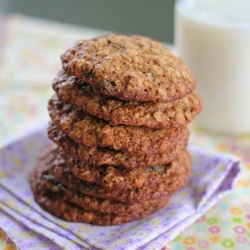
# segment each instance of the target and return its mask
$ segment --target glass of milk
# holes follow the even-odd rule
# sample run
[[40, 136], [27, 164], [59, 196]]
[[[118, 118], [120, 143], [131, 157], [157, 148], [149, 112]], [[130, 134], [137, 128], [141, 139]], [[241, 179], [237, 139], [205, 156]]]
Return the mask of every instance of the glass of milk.
[[203, 102], [203, 110], [196, 119], [196, 123], [202, 127], [213, 132], [235, 134], [250, 133], [250, 0], [178, 0], [175, 6], [175, 42], [179, 56], [183, 59], [186, 64], [192, 71], [197, 81], [197, 91], [201, 95]]

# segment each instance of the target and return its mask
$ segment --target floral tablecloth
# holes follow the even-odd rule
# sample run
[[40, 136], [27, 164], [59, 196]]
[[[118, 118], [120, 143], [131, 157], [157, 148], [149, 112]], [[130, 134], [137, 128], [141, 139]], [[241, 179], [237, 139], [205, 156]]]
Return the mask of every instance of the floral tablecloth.
[[[1, 47], [1, 79], [0, 118], [1, 130], [0, 143], [1, 147], [46, 124], [48, 120], [47, 101], [52, 94], [51, 82], [60, 68], [60, 55], [77, 40], [83, 38], [88, 38], [108, 32], [99, 30], [80, 27], [22, 16], [15, 15], [7, 18], [3, 24], [1, 38], [5, 40]], [[175, 238], [170, 244], [166, 245], [165, 249], [185, 249], [189, 250], [206, 249], [233, 249], [246, 250], [250, 249], [250, 135], [232, 136], [226, 136], [210, 134], [191, 126], [191, 143], [201, 148], [231, 154], [241, 159], [241, 174], [237, 180], [235, 189], [201, 217], [191, 226]], [[3, 230], [0, 230], [0, 249], [16, 249], [15, 245], [8, 237]], [[23, 237], [33, 237], [31, 233]]]

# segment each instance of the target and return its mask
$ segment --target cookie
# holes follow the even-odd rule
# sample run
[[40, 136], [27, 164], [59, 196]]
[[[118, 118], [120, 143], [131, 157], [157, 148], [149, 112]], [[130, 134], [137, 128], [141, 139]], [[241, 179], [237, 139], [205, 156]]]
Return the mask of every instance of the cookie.
[[144, 127], [139, 127], [120, 125], [110, 125], [108, 122], [90, 115], [78, 110], [70, 104], [64, 101], [59, 100], [55, 94], [49, 101], [48, 109], [50, 116], [54, 124], [64, 133], [76, 141], [90, 147], [97, 146], [114, 148], [114, 150], [118, 150], [136, 154], [150, 154], [163, 153], [174, 148], [179, 139], [181, 128], [159, 129], [155, 129]]
[[102, 187], [110, 189], [130, 189], [139, 188], [143, 186], [153, 186], [171, 177], [171, 175], [174, 175], [181, 165], [185, 164], [186, 158], [186, 154], [179, 152], [178, 157], [168, 164], [163, 164], [150, 167], [146, 168], [143, 167], [130, 170], [120, 167], [109, 165], [103, 165], [99, 167], [87, 164], [83, 162], [72, 158], [68, 158], [65, 154], [61, 152], [61, 156], [66, 159], [67, 165], [70, 169], [73, 175], [78, 178], [85, 181], [98, 184]]
[[57, 181], [51, 173], [51, 168], [53, 165], [62, 164], [63, 160], [57, 158], [55, 151], [58, 149], [49, 145], [38, 160], [36, 168], [30, 173], [29, 180], [34, 196], [35, 200], [43, 209], [56, 216], [65, 220], [73, 222], [84, 222], [99, 225], [114, 225], [128, 222], [136, 219], [140, 219], [158, 210], [167, 204], [169, 197], [162, 198], [131, 205], [113, 201], [93, 197], [78, 193], [77, 191], [72, 191]]
[[185, 126], [182, 130], [180, 138], [176, 146], [173, 150], [169, 150], [161, 154], [130, 155], [129, 153], [125, 152], [118, 151], [111, 149], [103, 147], [88, 147], [83, 144], [77, 143], [69, 137], [58, 130], [56, 126], [51, 123], [48, 128], [48, 137], [62, 149], [68, 155], [79, 160], [86, 162], [88, 164], [97, 166], [106, 165], [120, 166], [128, 169], [132, 169], [142, 167], [148, 167], [160, 164], [166, 164], [172, 161], [177, 155], [179, 151], [183, 151], [186, 147], [188, 142], [189, 136], [189, 131]]
[[126, 223], [135, 220], [141, 219], [153, 213], [162, 208], [167, 204], [168, 200], [161, 200], [155, 207], [154, 205], [153, 210], [150, 206], [149, 208], [137, 213], [119, 213], [121, 214], [104, 213], [92, 211], [86, 211], [82, 208], [74, 204], [60, 199], [60, 196], [53, 194], [46, 195], [44, 194], [35, 194], [34, 197], [36, 202], [45, 210], [51, 214], [57, 217], [70, 222], [82, 222], [96, 225], [101, 226], [105, 226], [116, 225]]
[[112, 35], [103, 36], [87, 40], [79, 40], [73, 47], [69, 49], [61, 56], [62, 66], [66, 72], [92, 85], [95, 92], [116, 97], [123, 100], [146, 102], [169, 102], [179, 99], [192, 92], [196, 85], [195, 80], [191, 72], [185, 65], [182, 60], [174, 55], [160, 43], [141, 36], [133, 36], [129, 37], [120, 35]]
[[81, 193], [96, 197], [118, 201], [126, 203], [131, 204], [138, 202], [143, 202], [151, 199], [155, 199], [173, 194], [178, 189], [186, 184], [188, 180], [190, 171], [190, 161], [188, 152], [184, 150], [183, 154], [185, 154], [185, 160], [173, 174], [166, 179], [161, 182], [159, 182], [152, 186], [143, 186], [139, 188], [135, 188], [130, 190], [124, 190], [112, 189], [104, 188], [94, 183], [83, 181], [73, 175], [61, 156], [58, 154], [53, 155], [57, 159], [55, 164], [51, 164], [51, 173], [63, 184], [71, 189], [78, 191]]
[[[169, 197], [163, 198], [150, 200], [142, 203], [128, 204], [111, 200], [104, 199], [82, 194], [74, 190], [73, 191], [59, 182], [49, 171], [50, 165], [49, 160], [47, 165], [44, 160], [40, 159], [37, 166], [30, 175], [29, 179], [32, 190], [35, 195], [43, 195], [47, 196], [51, 195], [55, 195], [63, 201], [72, 203], [82, 208], [86, 211], [93, 211], [103, 213], [115, 214], [128, 213], [137, 213], [150, 209], [154, 210], [162, 200], [167, 201]], [[46, 153], [40, 158], [46, 158], [48, 154]]]
[[198, 95], [194, 92], [191, 93], [184, 97], [173, 102], [163, 103], [143, 102], [124, 101], [117, 99], [117, 98], [93, 92], [92, 86], [70, 75], [63, 71], [60, 71], [53, 82], [53, 87], [59, 98], [72, 104], [78, 109], [82, 110], [89, 114], [96, 116], [99, 118], [107, 120], [111, 123], [116, 124], [122, 124], [132, 126], [142, 126], [154, 128], [165, 128], [185, 126], [194, 119], [194, 117], [201, 111], [201, 101]]

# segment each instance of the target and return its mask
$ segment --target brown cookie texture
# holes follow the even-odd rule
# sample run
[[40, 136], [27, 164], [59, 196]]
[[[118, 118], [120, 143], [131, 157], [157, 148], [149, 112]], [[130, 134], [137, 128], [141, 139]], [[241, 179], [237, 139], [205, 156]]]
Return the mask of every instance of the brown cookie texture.
[[87, 40], [79, 40], [73, 47], [69, 49], [61, 56], [62, 66], [66, 72], [92, 85], [95, 92], [116, 97], [123, 100], [146, 102], [150, 101], [155, 102], [167, 102], [179, 99], [192, 92], [196, 85], [193, 75], [185, 65], [182, 60], [174, 55], [160, 43], [141, 36], [133, 36], [129, 37], [120, 35], [110, 34], [112, 35], [103, 36]]
[[51, 214], [57, 217], [70, 222], [82, 222], [96, 225], [101, 226], [105, 226], [116, 225], [131, 222], [131, 221], [141, 219], [153, 213], [162, 208], [167, 204], [168, 200], [161, 200], [156, 206], [145, 209], [137, 213], [121, 213], [117, 214], [109, 213], [104, 213], [92, 211], [87, 211], [80, 207], [74, 204], [60, 199], [61, 197], [57, 195], [53, 194], [48, 195], [42, 194], [34, 194], [35, 201], [45, 210]]
[[56, 94], [49, 100], [48, 108], [50, 116], [54, 124], [64, 133], [76, 141], [90, 147], [96, 146], [109, 147], [115, 150], [125, 151], [130, 153], [141, 154], [150, 154], [163, 153], [174, 148], [178, 141], [181, 133], [181, 128], [159, 129], [155, 129], [144, 127], [139, 127], [120, 125], [111, 125], [106, 121], [87, 114], [87, 113], [78, 110], [70, 104], [57, 98]]
[[59, 98], [72, 104], [78, 109], [82, 110], [89, 114], [96, 116], [99, 118], [107, 120], [111, 123], [116, 124], [121, 124], [133, 126], [142, 126], [154, 128], [167, 128], [184, 126], [193, 120], [196, 115], [200, 112], [202, 106], [200, 97], [194, 92], [189, 94], [184, 97], [173, 102], [161, 103], [148, 102], [124, 101], [118, 99], [114, 97], [95, 93], [93, 90], [92, 86], [70, 75], [63, 71], [60, 71], [53, 82], [53, 87]]
[[166, 164], [172, 161], [178, 154], [178, 152], [183, 151], [186, 147], [188, 142], [189, 136], [189, 130], [185, 127], [182, 129], [180, 138], [174, 149], [165, 152], [161, 154], [132, 155], [126, 152], [117, 151], [106, 147], [89, 147], [85, 145], [76, 142], [68, 136], [64, 134], [51, 122], [48, 129], [48, 137], [62, 149], [68, 155], [76, 159], [83, 161], [87, 164], [98, 166], [104, 165], [108, 165], [119, 166], [129, 169], [133, 169], [143, 167], [150, 167], [156, 165], [162, 164]]
[[68, 187], [81, 193], [96, 197], [118, 201], [131, 204], [138, 202], [143, 202], [147, 200], [161, 198], [159, 197], [169, 196], [174, 193], [178, 189], [186, 184], [188, 180], [190, 172], [190, 162], [189, 155], [186, 150], [182, 153], [186, 155], [186, 160], [184, 164], [179, 166], [178, 170], [166, 179], [161, 182], [156, 183], [154, 186], [144, 186], [137, 188], [126, 190], [110, 189], [102, 187], [94, 183], [90, 183], [77, 178], [72, 174], [70, 170], [66, 164], [66, 162], [62, 162], [63, 158], [57, 153], [56, 156], [58, 164], [51, 166], [51, 170], [53, 175], [63, 184]]
[[142, 203], [128, 204], [123, 203], [106, 199], [98, 198], [91, 196], [85, 195], [75, 191], [73, 191], [64, 186], [59, 182], [56, 179], [51, 182], [51, 179], [54, 178], [53, 175], [47, 175], [46, 177], [44, 176], [41, 178], [49, 178], [49, 182], [48, 180], [41, 179], [31, 178], [31, 183], [34, 194], [39, 194], [47, 196], [52, 195], [56, 195], [62, 201], [68, 202], [74, 204], [78, 206], [86, 211], [94, 211], [99, 213], [112, 214], [123, 214], [127, 213], [134, 214], [142, 212], [146, 210], [150, 210], [153, 212], [158, 207], [160, 203], [164, 202], [165, 205], [169, 198], [167, 197], [146, 201]]
[[165, 206], [167, 203], [169, 198], [168, 196], [155, 200], [147, 201], [143, 203], [138, 203], [131, 205], [110, 200], [106, 200], [78, 193], [76, 190], [72, 191], [67, 187], [60, 183], [53, 175], [51, 171], [53, 166], [64, 163], [63, 159], [58, 158], [57, 149], [54, 145], [49, 145], [39, 158], [36, 166], [31, 173], [29, 177], [29, 181], [33, 192], [35, 201], [46, 211], [64, 220], [72, 222], [82, 222], [105, 226], [110, 225], [115, 225], [143, 218]]
[[85, 181], [98, 184], [102, 187], [110, 189], [130, 189], [139, 188], [143, 186], [153, 186], [171, 177], [175, 172], [179, 170], [179, 166], [181, 166], [185, 164], [187, 156], [186, 153], [179, 152], [179, 156], [170, 163], [168, 164], [161, 164], [146, 168], [143, 167], [130, 170], [120, 167], [109, 165], [104, 165], [97, 167], [72, 158], [68, 158], [61, 150], [61, 154], [63, 158], [66, 158], [67, 165], [70, 169], [73, 175], [78, 178]]
[[29, 179], [32, 190], [35, 195], [39, 195], [49, 196], [53, 195], [58, 197], [59, 199], [63, 201], [72, 203], [82, 208], [86, 211], [94, 211], [102, 213], [111, 213], [115, 214], [128, 213], [132, 213], [130, 214], [141, 212], [149, 209], [153, 210], [158, 207], [158, 203], [162, 201], [167, 202], [168, 197], [146, 201], [142, 203], [128, 204], [111, 200], [104, 199], [82, 194], [74, 190], [73, 191], [59, 182], [56, 178], [52, 175], [50, 170], [51, 164], [55, 159], [53, 155], [50, 151], [56, 150], [49, 147], [43, 153], [38, 161], [37, 165], [30, 175]]

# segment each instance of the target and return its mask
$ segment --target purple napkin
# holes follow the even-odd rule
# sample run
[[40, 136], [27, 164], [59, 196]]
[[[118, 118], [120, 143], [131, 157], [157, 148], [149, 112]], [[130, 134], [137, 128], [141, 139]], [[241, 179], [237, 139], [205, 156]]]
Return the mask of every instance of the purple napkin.
[[172, 240], [221, 199], [232, 190], [233, 183], [239, 171], [239, 162], [233, 157], [212, 152], [208, 152], [189, 145], [188, 148], [192, 157], [192, 171], [189, 184], [180, 190], [172, 196], [168, 205], [164, 208], [144, 219], [116, 226], [104, 227], [95, 226], [82, 223], [71, 223], [63, 221], [51, 215], [44, 211], [34, 202], [27, 178], [29, 173], [34, 167], [38, 156], [41, 151], [48, 142], [46, 132], [45, 128], [1, 149], [0, 216], [0, 223], [1, 227], [17, 245], [21, 249], [59, 249], [113, 249], [117, 250], [126, 249], [160, 249], [166, 244]]

